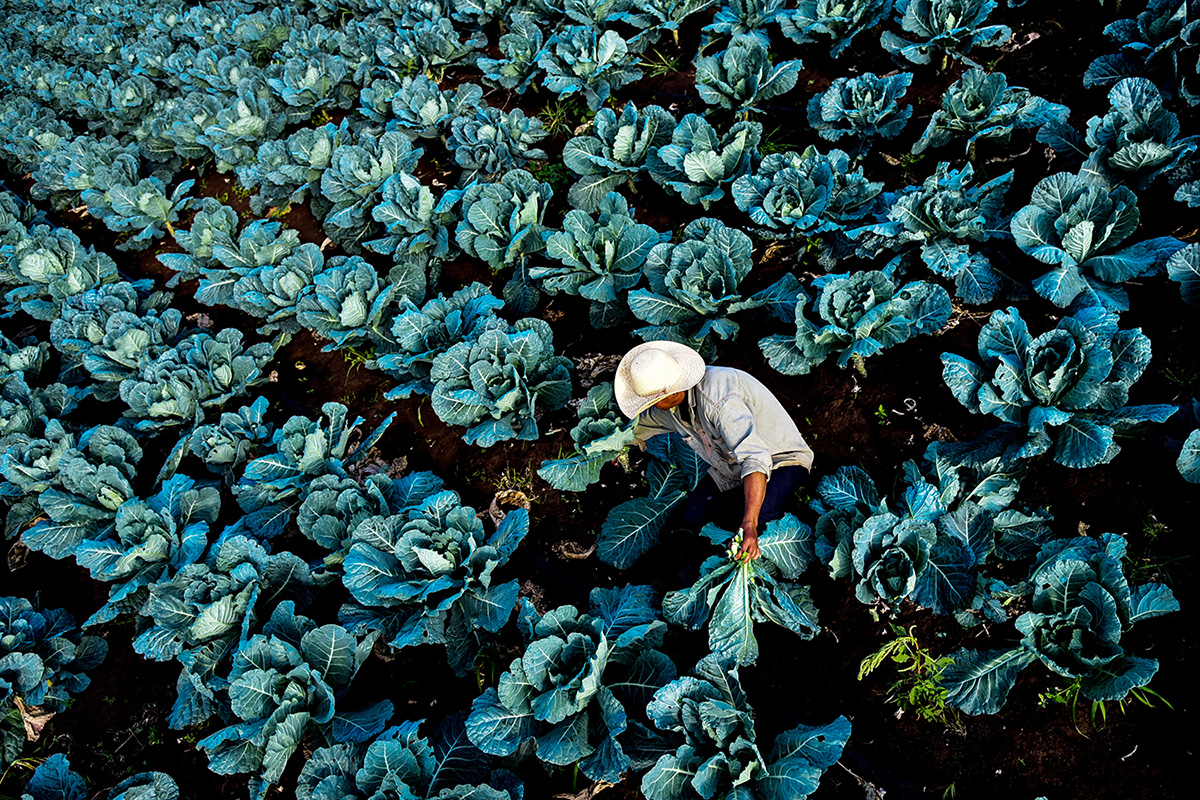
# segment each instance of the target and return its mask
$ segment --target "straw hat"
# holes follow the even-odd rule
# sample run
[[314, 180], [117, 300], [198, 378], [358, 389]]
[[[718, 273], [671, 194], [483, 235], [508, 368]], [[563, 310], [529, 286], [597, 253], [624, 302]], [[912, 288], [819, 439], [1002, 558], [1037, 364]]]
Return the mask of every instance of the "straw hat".
[[705, 375], [705, 364], [698, 352], [685, 345], [670, 341], [653, 341], [637, 346], [625, 354], [618, 367], [614, 381], [614, 392], [621, 411], [628, 417], [632, 418], [669, 395], [689, 389], [697, 384]]

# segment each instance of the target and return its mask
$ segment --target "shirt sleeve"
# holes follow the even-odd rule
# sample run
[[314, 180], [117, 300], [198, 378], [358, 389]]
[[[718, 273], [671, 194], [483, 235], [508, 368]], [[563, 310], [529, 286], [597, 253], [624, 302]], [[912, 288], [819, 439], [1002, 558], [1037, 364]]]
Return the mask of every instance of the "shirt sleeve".
[[645, 450], [646, 442], [654, 436], [665, 433], [671, 433], [673, 429], [660, 422], [655, 420], [653, 410], [648, 409], [638, 416], [635, 428], [635, 443], [640, 450]]
[[723, 440], [733, 453], [738, 462], [742, 479], [754, 472], [764, 473], [769, 479], [773, 460], [771, 449], [766, 440], [762, 438], [756, 428], [754, 415], [741, 397], [731, 396], [722, 403], [714, 420]]

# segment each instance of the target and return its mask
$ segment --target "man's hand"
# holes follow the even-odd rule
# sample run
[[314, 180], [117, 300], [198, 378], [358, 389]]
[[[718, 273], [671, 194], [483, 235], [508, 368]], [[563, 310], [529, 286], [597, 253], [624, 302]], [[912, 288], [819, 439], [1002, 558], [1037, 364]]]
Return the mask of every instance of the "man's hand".
[[749, 524], [744, 522], [741, 529], [742, 534], [741, 551], [738, 556], [739, 561], [746, 561], [759, 559], [760, 555], [756, 530], [756, 524]]

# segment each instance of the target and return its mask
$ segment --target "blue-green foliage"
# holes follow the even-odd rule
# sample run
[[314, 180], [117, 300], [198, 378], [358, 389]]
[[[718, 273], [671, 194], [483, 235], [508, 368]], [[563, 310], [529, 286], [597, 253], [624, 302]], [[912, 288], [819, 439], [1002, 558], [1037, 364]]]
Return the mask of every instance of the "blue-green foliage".
[[297, 323], [329, 341], [323, 349], [327, 351], [355, 346], [366, 346], [387, 340], [386, 329], [391, 325], [398, 285], [381, 279], [373, 266], [358, 256], [331, 258], [325, 268], [312, 280], [312, 291], [302, 294], [294, 306]]
[[1164, 108], [1160, 92], [1150, 81], [1140, 78], [1128, 78], [1117, 83], [1109, 93], [1110, 109], [1103, 117], [1092, 117], [1087, 124], [1086, 144], [1092, 150], [1084, 167], [1112, 180], [1126, 182], [1138, 189], [1144, 188], [1163, 174], [1196, 160], [1196, 152], [1200, 136], [1180, 137], [1180, 126], [1176, 115]]
[[19, 310], [38, 320], [51, 321], [59, 317], [63, 301], [71, 295], [119, 280], [115, 263], [109, 256], [90, 247], [84, 248], [79, 238], [67, 228], [53, 228], [48, 225], [36, 224], [23, 235], [4, 245], [0, 255], [0, 286], [9, 287], [4, 295], [5, 309], [0, 317], [11, 316]]
[[159, 661], [178, 660], [184, 667], [177, 684], [178, 694], [168, 722], [176, 729], [203, 722], [217, 712], [216, 690], [220, 688], [220, 679], [215, 677], [229, 655], [248, 639], [252, 628], [266, 604], [290, 598], [308, 602], [317, 589], [312, 575], [303, 561], [289, 551], [270, 554], [258, 543], [243, 536], [225, 536], [207, 552], [203, 560], [189, 564], [148, 586], [149, 596], [138, 612], [138, 626], [141, 632], [134, 641], [134, 650], [146, 658]]
[[630, 50], [629, 43], [614, 30], [599, 31], [589, 25], [570, 25], [556, 33], [549, 45], [541, 51], [537, 64], [545, 73], [542, 82], [547, 89], [563, 97], [578, 93], [582, 94], [591, 110], [598, 110], [615, 89], [642, 77], [642, 71], [636, 68], [636, 53]]
[[971, 66], [979, 66], [966, 54], [977, 47], [996, 47], [1004, 44], [1012, 37], [1012, 30], [1006, 25], [984, 25], [996, 5], [996, 0], [895, 0], [896, 19], [904, 31], [914, 36], [916, 41], [907, 40], [887, 30], [881, 34], [881, 45], [898, 63], [929, 64], [934, 56], [958, 58]]
[[778, 18], [781, 31], [786, 37], [800, 44], [809, 44], [830, 40], [830, 55], [836, 59], [848, 47], [855, 35], [878, 25], [886, 16], [892, 5], [888, 0], [798, 0], [795, 9], [781, 13]]
[[765, 229], [763, 233], [774, 238], [785, 238], [835, 232], [873, 212], [880, 200], [884, 184], [867, 180], [861, 168], [851, 169], [849, 155], [835, 148], [826, 155], [811, 146], [802, 153], [789, 152], [768, 154], [754, 173], [741, 176], [733, 184], [732, 195], [737, 206], [748, 214], [753, 222]]
[[904, 72], [880, 77], [868, 71], [861, 76], [836, 78], [828, 89], [810, 99], [808, 106], [808, 121], [821, 137], [828, 140], [838, 140], [849, 135], [857, 139], [855, 154], [862, 154], [877, 137], [894, 138], [901, 133], [912, 115], [912, 107], [908, 105], [901, 107], [900, 102], [912, 80], [912, 73]]
[[30, 439], [9, 448], [0, 459], [0, 470], [7, 481], [25, 493], [36, 493], [42, 513], [34, 524], [22, 532], [22, 541], [29, 547], [57, 559], [66, 558], [85, 538], [103, 535], [113, 528], [117, 508], [135, 496], [132, 484], [143, 450], [127, 431], [110, 426], [97, 426], [84, 432], [75, 443], [75, 436], [66, 432], [57, 420], [47, 425], [44, 438]]
[[489, 688], [475, 700], [466, 726], [470, 741], [486, 753], [508, 756], [529, 740], [534, 740], [537, 758], [550, 765], [578, 764], [579, 770], [591, 780], [614, 782], [640, 758], [634, 743], [634, 734], [645, 727], [633, 715], [646, 707], [655, 691], [677, 677], [672, 660], [660, 651], [666, 627], [659, 617], [653, 590], [643, 585], [618, 589], [592, 589], [590, 613], [581, 614], [573, 606], [561, 606], [541, 617], [525, 600], [521, 611], [522, 627], [528, 643], [523, 655], [512, 661], [496, 689]]
[[162, 772], [142, 772], [125, 779], [112, 788], [106, 800], [179, 800], [179, 787], [171, 776]]
[[[277, 332], [296, 333], [302, 325], [297, 318], [302, 299], [321, 294], [331, 276], [325, 273], [326, 263], [319, 247], [311, 242], [300, 245], [275, 264], [266, 264], [253, 268], [234, 282], [228, 299], [231, 305], [264, 321], [257, 330], [260, 334], [267, 335]], [[328, 272], [336, 272], [345, 259], [335, 258], [330, 260]], [[314, 325], [314, 331], [324, 334], [326, 327]], [[353, 315], [347, 315], [347, 326], [353, 319]]]
[[628, 202], [619, 193], [611, 192], [601, 201], [596, 218], [576, 208], [566, 213], [562, 230], [549, 233], [546, 239], [546, 256], [561, 265], [539, 264], [529, 269], [530, 278], [549, 294], [564, 293], [581, 296], [591, 301], [589, 316], [592, 325], [598, 328], [611, 327], [626, 318], [625, 293], [640, 282], [646, 260], [653, 247], [670, 239], [670, 235], [634, 221]]
[[266, 380], [261, 368], [274, 357], [274, 350], [268, 342], [243, 347], [241, 331], [229, 327], [212, 336], [206, 333], [191, 334], [173, 347], [165, 350], [120, 384], [120, 397], [129, 407], [122, 421], [136, 430], [152, 430], [182, 425], [197, 426], [203, 423], [207, 409], [221, 407], [231, 398], [247, 394], [250, 387]]
[[117, 509], [114, 529], [107, 531], [107, 535], [82, 541], [73, 553], [77, 563], [90, 571], [92, 578], [111, 583], [108, 600], [84, 625], [103, 623], [140, 609], [149, 596], [147, 586], [199, 560], [207, 548], [209, 527], [216, 519], [220, 506], [220, 492], [214, 487], [196, 487], [192, 478], [177, 475], [164, 483], [158, 494], [146, 499], [130, 499]]
[[335, 475], [340, 478], [348, 477], [346, 468], [360, 460], [385, 432], [395, 417], [394, 412], [350, 449], [351, 439], [363, 419], [348, 420], [346, 407], [339, 403], [327, 403], [322, 406], [323, 420], [315, 420], [299, 415], [292, 417], [272, 435], [275, 453], [262, 456], [250, 462], [233, 490], [245, 515], [222, 535], [241, 534], [267, 540], [281, 532], [313, 487], [313, 481], [323, 475]]
[[70, 768], [70, 762], [63, 754], [57, 753], [52, 755], [39, 765], [24, 787], [21, 800], [85, 800], [88, 796], [86, 785], [82, 778]]
[[199, 426], [190, 435], [188, 445], [191, 453], [200, 459], [210, 471], [223, 477], [223, 483], [228, 486], [235, 482], [245, 464], [257, 457], [262, 449], [271, 441], [274, 433], [274, 425], [264, 420], [268, 405], [266, 398], [259, 397], [251, 405], [242, 407], [234, 412], [222, 412], [217, 422]]
[[[758, 656], [758, 645], [754, 633], [754, 622], [768, 620], [789, 629], [804, 639], [811, 639], [818, 631], [816, 609], [809, 598], [808, 587], [796, 582], [813, 558], [813, 531], [790, 514], [768, 523], [759, 539], [760, 558], [753, 560], [735, 558], [733, 551], [708, 558], [702, 566], [699, 580], [686, 590], [667, 592], [663, 600], [663, 610], [666, 621], [694, 630], [708, 624], [709, 648], [716, 657], [743, 666], [755, 662]], [[734, 535], [710, 523], [700, 532], [719, 546], [727, 546]]]
[[459, 342], [434, 358], [430, 373], [434, 388], [431, 394], [431, 407], [443, 422], [468, 428], [463, 435], [464, 441], [484, 447], [512, 439], [533, 440], [538, 437], [537, 416], [563, 407], [570, 398], [571, 385], [570, 360], [554, 354], [553, 333], [548, 323], [538, 318], [523, 318], [510, 328], [506, 323], [490, 324], [471, 341]]
[[1194, 67], [1200, 58], [1200, 21], [1190, 0], [1151, 0], [1137, 17], [1115, 20], [1103, 31], [1119, 48], [1118, 52], [1101, 56], [1091, 63], [1083, 76], [1084, 86], [1109, 86], [1126, 77], [1149, 77], [1169, 98], [1177, 95], [1193, 107], [1200, 103], [1200, 79]]
[[671, 142], [677, 122], [669, 112], [656, 105], [647, 106], [640, 110], [632, 103], [627, 103], [619, 115], [610, 108], [599, 109], [593, 122], [593, 135], [577, 136], [567, 141], [562, 153], [563, 164], [582, 177], [568, 189], [568, 200], [574, 208], [590, 213], [597, 211], [609, 192], [626, 183], [631, 184], [649, 169], [648, 160], [651, 153]]
[[1039, 261], [1052, 266], [1051, 270], [1035, 278], [1033, 285], [1036, 292], [1060, 307], [1067, 307], [1077, 300], [1104, 305], [1118, 311], [1129, 308], [1125, 291], [1114, 286], [1160, 268], [1184, 244], [1173, 237], [1160, 237], [1121, 247], [1137, 228], [1140, 218], [1136, 193], [1124, 186], [1111, 186], [1086, 171], [1078, 175], [1059, 173], [1043, 179], [1034, 187], [1029, 204], [1016, 212], [1011, 221], [1012, 234], [1018, 247]]
[[546, 159], [545, 151], [532, 147], [549, 134], [537, 117], [528, 117], [518, 107], [508, 112], [488, 105], [471, 114], [457, 117], [453, 120], [447, 146], [453, 153], [456, 163], [461, 167], [460, 186], [467, 187], [474, 181], [502, 181], [515, 171], [524, 169], [529, 160]]
[[158, 256], [161, 263], [178, 273], [167, 284], [172, 287], [182, 281], [200, 278], [195, 299], [209, 305], [237, 305], [239, 301], [235, 288], [238, 281], [256, 269], [278, 265], [301, 246], [298, 232], [277, 222], [260, 219], [248, 223], [238, 232], [238, 217], [233, 209], [206, 198], [204, 207], [197, 213], [191, 231], [177, 231], [176, 240], [187, 253], [169, 253]]
[[100, 637], [82, 636], [73, 616], [64, 609], [37, 610], [28, 600], [18, 597], [0, 597], [0, 716], [6, 715], [18, 699], [28, 706], [40, 706], [50, 711], [62, 711], [71, 697], [86, 689], [91, 680], [85, 673], [100, 665], [107, 653], [107, 642]]
[[[302, 128], [284, 139], [275, 139], [264, 142], [258, 149], [257, 159], [252, 163], [237, 167], [236, 173], [242, 186], [255, 192], [250, 199], [251, 209], [257, 214], [263, 214], [270, 208], [286, 209], [291, 204], [309, 201], [315, 216], [322, 217], [329, 211], [329, 203], [321, 193], [321, 175], [331, 166], [334, 151], [344, 145], [350, 144], [353, 138], [348, 123], [344, 121], [340, 126], [330, 123], [320, 127]], [[204, 203], [212, 202], [212, 198], [204, 198]]]
[[504, 626], [517, 602], [518, 581], [493, 582], [492, 572], [506, 563], [529, 529], [528, 511], [519, 508], [508, 513], [492, 535], [486, 535], [474, 509], [463, 505], [456, 492], [446, 491], [427, 496], [419, 504], [396, 510], [392, 515], [366, 517], [349, 532], [349, 551], [345, 558], [343, 582], [355, 602], [342, 606], [338, 619], [357, 635], [378, 631], [395, 648], [424, 644], [444, 644], [451, 668], [460, 676], [471, 672], [483, 643]]
[[193, 218], [190, 229], [177, 229], [173, 236], [185, 253], [162, 253], [157, 256], [160, 263], [177, 273], [169, 279], [167, 286], [173, 288], [183, 281], [193, 280], [205, 275], [204, 269], [218, 262], [216, 252], [219, 247], [232, 247], [240, 222], [237, 212], [232, 208], [211, 197], [204, 197], [199, 204], [199, 209]]
[[1168, 260], [1166, 266], [1170, 279], [1180, 284], [1180, 290], [1183, 300], [1193, 306], [1200, 307], [1200, 245], [1192, 244], [1176, 251]]
[[1056, 462], [1076, 469], [1109, 462], [1120, 450], [1114, 435], [1131, 432], [1144, 423], [1165, 421], [1177, 408], [1170, 405], [1126, 406], [1130, 388], [1142, 374], [1151, 357], [1150, 341], [1139, 329], [1119, 330], [1116, 314], [1092, 305], [1061, 319], [1052, 330], [1033, 338], [1017, 309], [996, 310], [980, 332], [978, 343], [980, 364], [951, 353], [943, 353], [943, 377], [956, 399], [974, 413], [992, 414], [1007, 423], [999, 432], [1010, 440], [1016, 457], [1024, 458], [1050, 452]]
[[634, 332], [647, 341], [665, 339], [684, 343], [704, 353], [713, 351], [716, 339], [731, 340], [736, 338], [739, 327], [732, 314], [761, 307], [783, 321], [790, 315], [801, 290], [797, 279], [789, 273], [770, 286], [749, 297], [740, 293], [739, 285], [752, 269], [752, 242], [746, 234], [713, 218], [700, 218], [688, 224], [679, 243], [661, 242], [650, 251], [644, 268], [650, 288], [631, 291], [628, 296], [630, 308], [636, 317], [651, 324]]
[[1200, 483], [1200, 427], [1190, 433], [1183, 445], [1179, 456], [1176, 461], [1176, 465], [1179, 472], [1186, 480], [1192, 483]]
[[1104, 534], [1097, 539], [1082, 536], [1056, 540], [1041, 548], [1028, 580], [1033, 587], [1031, 610], [1018, 617], [1015, 625], [1023, 637], [1018, 647], [1005, 650], [958, 650], [951, 654], [952, 663], [943, 671], [940, 682], [949, 692], [947, 702], [971, 714], [991, 714], [999, 711], [1021, 670], [1038, 659], [1054, 673], [1078, 680], [1081, 694], [1092, 701], [1122, 700], [1133, 689], [1146, 685], [1158, 669], [1158, 661], [1127, 654], [1121, 644], [1122, 634], [1138, 621], [1167, 614], [1180, 608], [1169, 587], [1158, 583], [1129, 586], [1122, 565], [1127, 543], [1119, 534]]
[[757, 37], [763, 44], [770, 45], [767, 27], [773, 23], [779, 22], [786, 14], [783, 8], [785, 0], [727, 0], [713, 17], [713, 21], [702, 29], [703, 35], [701, 46], [702, 52], [710, 42], [740, 35], [751, 35]]
[[182, 313], [165, 307], [170, 298], [161, 292], [146, 296], [142, 285], [123, 282], [104, 285], [68, 296], [62, 303], [60, 316], [51, 322], [50, 339], [61, 358], [60, 378], [68, 382], [85, 384], [83, 391], [105, 401], [119, 398], [120, 382], [137, 374], [163, 352], [176, 344], [181, 333]]
[[543, 222], [547, 204], [554, 192], [549, 184], [540, 182], [525, 170], [508, 170], [497, 183], [476, 183], [465, 189], [461, 202], [461, 219], [455, 231], [455, 239], [463, 251], [486, 262], [495, 270], [506, 268], [513, 269], [513, 276], [503, 289], [506, 304], [516, 313], [529, 313], [537, 303], [538, 291], [529, 281], [528, 256], [544, 251], [548, 228]]
[[577, 453], [569, 458], [544, 461], [537, 474], [557, 489], [564, 491], [582, 491], [599, 479], [604, 464], [620, 456], [633, 441], [635, 423], [624, 418], [615, 401], [612, 383], [605, 382], [592, 387], [578, 409], [578, 423], [570, 432]]
[[306, 762], [300, 774], [296, 791], [297, 800], [368, 800], [394, 793], [402, 797], [435, 798], [439, 800], [521, 800], [523, 786], [510, 772], [490, 769], [493, 759], [470, 743], [465, 734], [465, 714], [455, 714], [434, 728], [427, 738], [418, 732], [424, 721], [405, 721], [382, 732], [368, 744], [339, 744], [318, 748]]
[[658, 41], [664, 31], [670, 31], [677, 45], [679, 27], [685, 19], [708, 9], [717, 4], [718, 0], [632, 0], [629, 7], [622, 20], [644, 31], [634, 41], [640, 48]]
[[611, 509], [597, 537], [597, 557], [620, 570], [630, 567], [646, 552], [655, 545], [672, 511], [699, 483], [709, 467], [700, 457], [677, 433], [654, 436], [646, 443], [646, 450], [651, 459], [646, 475], [650, 490], [648, 496], [624, 501]]
[[757, 105], [787, 93], [794, 87], [803, 65], [798, 59], [772, 65], [768, 45], [757, 36], [745, 34], [734, 36], [725, 50], [713, 55], [699, 58], [696, 62], [696, 88], [704, 102], [737, 112], [761, 111]]
[[382, 731], [392, 707], [387, 700], [369, 722], [356, 715], [354, 725], [341, 721], [338, 696], [344, 693], [371, 650], [375, 637], [357, 640], [338, 625], [318, 626], [306, 617], [296, 616], [291, 602], [280, 603], [262, 633], [252, 637], [235, 652], [226, 690], [234, 721], [196, 744], [209, 758], [210, 769], [219, 774], [251, 773], [250, 783], [251, 797], [263, 798], [271, 784], [279, 781], [290, 758], [305, 736], [317, 732], [335, 741], [365, 741]]
[[442, 91], [437, 84], [424, 75], [403, 78], [399, 82], [378, 80], [362, 90], [362, 110], [367, 117], [418, 138], [434, 139], [447, 133], [453, 120], [458, 117], [469, 114], [482, 105], [482, 88], [472, 83], [461, 84], [453, 91]]
[[320, 175], [320, 191], [331, 206], [323, 221], [324, 231], [348, 252], [357, 252], [361, 241], [376, 229], [370, 213], [379, 204], [382, 188], [387, 179], [398, 172], [411, 172], [423, 153], [423, 148], [414, 148], [409, 138], [397, 131], [390, 131], [378, 136], [360, 136], [356, 144], [344, 144], [333, 151], [329, 166]]
[[850, 722], [843, 716], [828, 725], [815, 727], [801, 726], [779, 735], [766, 758], [758, 747], [753, 711], [741, 686], [737, 663], [712, 653], [699, 661], [690, 675], [676, 679], [657, 691], [646, 712], [655, 726], [685, 739], [673, 752], [662, 755], [641, 781], [642, 794], [649, 800], [802, 800], [815, 790], [823, 772], [837, 762], [850, 734]]
[[407, 173], [397, 173], [388, 179], [383, 186], [381, 201], [372, 211], [373, 218], [384, 225], [387, 236], [364, 243], [369, 250], [393, 257], [394, 266], [388, 273], [388, 281], [397, 286], [399, 294], [421, 300], [438, 281], [442, 262], [452, 259], [458, 252], [457, 244], [451, 233], [459, 218], [455, 208], [462, 196], [461, 190], [448, 190], [438, 198], [431, 189]]
[[1005, 287], [1004, 277], [993, 267], [986, 253], [972, 251], [971, 244], [1008, 236], [1008, 218], [1004, 211], [1004, 199], [1013, 179], [1012, 171], [979, 185], [972, 185], [975, 169], [968, 163], [960, 170], [954, 170], [948, 162], [941, 162], [934, 173], [919, 186], [909, 186], [890, 199], [885, 221], [850, 230], [846, 234], [857, 242], [860, 256], [877, 256], [886, 249], [901, 250], [903, 255], [919, 246], [921, 259], [935, 273], [955, 280], [957, 297], [969, 303], [980, 304], [992, 301]]
[[512, 20], [509, 30], [499, 37], [498, 46], [503, 58], [495, 59], [480, 57], [476, 65], [484, 74], [483, 79], [490, 84], [522, 93], [536, 80], [543, 76], [543, 72], [537, 63], [547, 48], [541, 27], [537, 20], [526, 17], [518, 17]]
[[948, 88], [942, 98], [942, 107], [934, 112], [923, 135], [912, 147], [912, 153], [921, 154], [929, 147], [941, 147], [958, 138], [967, 137], [966, 151], [973, 159], [975, 143], [984, 139], [1007, 145], [1014, 130], [1039, 128], [1049, 122], [1065, 124], [1069, 109], [1065, 106], [1050, 102], [1034, 95], [1027, 89], [1007, 86], [1007, 78], [1002, 72], [990, 73], [974, 67]]
[[184, 181], [168, 194], [162, 181], [151, 176], [131, 185], [117, 184], [107, 189], [102, 196], [95, 190], [84, 191], [81, 198], [86, 203], [91, 214], [104, 222], [110, 230], [131, 235], [116, 245], [120, 250], [142, 250], [150, 246], [153, 240], [172, 230], [173, 223], [178, 221], [180, 212], [188, 210], [195, 202], [187, 196], [194, 184], [193, 180]]
[[994, 598], [1014, 591], [986, 575], [986, 565], [991, 556], [1005, 560], [1026, 558], [1049, 536], [1045, 511], [1028, 511], [1012, 505], [1026, 470], [1021, 465], [998, 456], [971, 464], [951, 449], [934, 443], [926, 451], [923, 468], [910, 460], [903, 465], [903, 481], [892, 504], [880, 496], [872, 479], [858, 467], [843, 467], [820, 481], [812, 507], [820, 514], [816, 527], [815, 552], [834, 578], [846, 578], [856, 582], [856, 595], [862, 603], [897, 603], [906, 598], [939, 614], [955, 614], [964, 625], [975, 625], [982, 619], [1001, 622], [1007, 617]]
[[670, 143], [648, 151], [646, 165], [651, 177], [663, 188], [678, 195], [687, 203], [700, 205], [706, 209], [725, 196], [727, 186], [737, 178], [753, 169], [759, 157], [757, 148], [762, 134], [762, 126], [756, 122], [743, 121], [734, 123], [724, 134], [719, 134], [701, 115], [689, 114], [682, 119], [671, 134]]
[[809, 299], [802, 295], [795, 306], [796, 334], [770, 336], [760, 340], [760, 346], [771, 366], [785, 374], [806, 374], [829, 357], [836, 355], [838, 366], [844, 368], [859, 359], [863, 359], [917, 335], [935, 333], [948, 322], [953, 309], [949, 296], [941, 286], [922, 281], [913, 281], [898, 287], [887, 273], [878, 270], [820, 276], [812, 285], [820, 292], [812, 305], [824, 325], [812, 322], [802, 312]]
[[385, 395], [389, 399], [401, 399], [417, 394], [430, 394], [435, 386], [429, 377], [434, 359], [455, 344], [472, 341], [495, 320], [494, 312], [504, 306], [503, 302], [491, 295], [486, 286], [474, 282], [449, 297], [439, 296], [418, 307], [409, 297], [402, 297], [391, 329], [391, 341], [385, 352], [367, 364], [384, 371], [399, 382]]

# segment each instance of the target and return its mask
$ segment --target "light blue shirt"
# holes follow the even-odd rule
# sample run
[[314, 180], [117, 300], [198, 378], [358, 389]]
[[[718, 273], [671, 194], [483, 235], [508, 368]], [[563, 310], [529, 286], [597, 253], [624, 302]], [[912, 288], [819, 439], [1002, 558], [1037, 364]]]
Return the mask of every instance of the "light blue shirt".
[[741, 484], [746, 475], [757, 471], [770, 478], [773, 468], [796, 465], [811, 469], [814, 454], [802, 437], [795, 423], [779, 401], [763, 384], [746, 372], [731, 368], [708, 366], [700, 383], [688, 390], [685, 402], [669, 411], [651, 407], [639, 415], [635, 434], [640, 446], [653, 435], [677, 431], [710, 466], [709, 473], [722, 491]]

